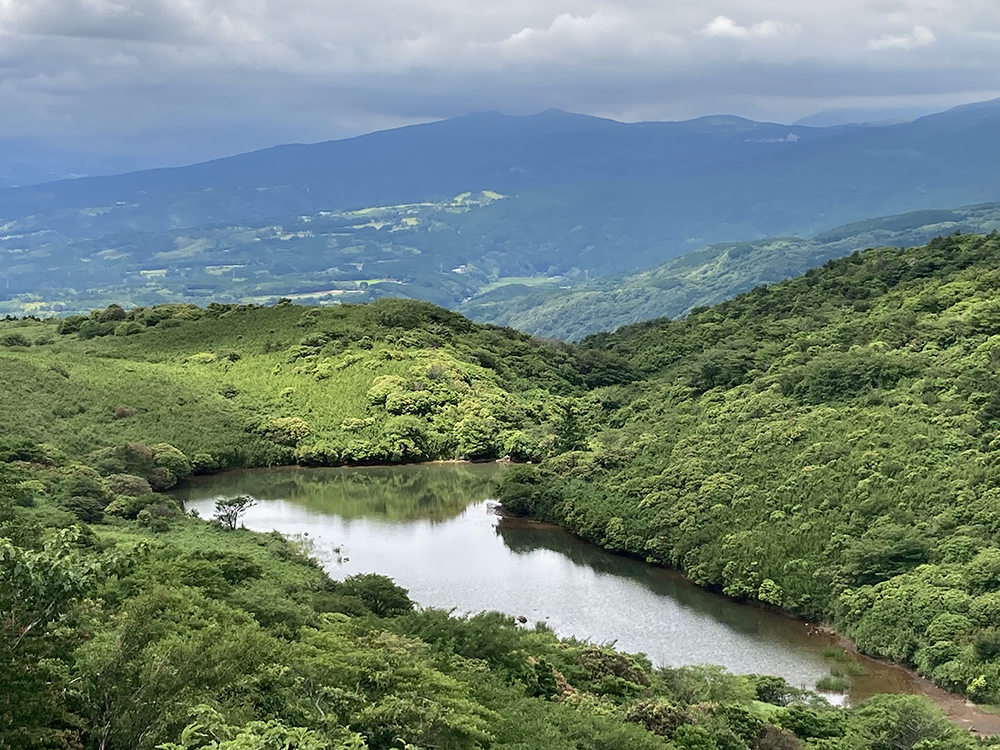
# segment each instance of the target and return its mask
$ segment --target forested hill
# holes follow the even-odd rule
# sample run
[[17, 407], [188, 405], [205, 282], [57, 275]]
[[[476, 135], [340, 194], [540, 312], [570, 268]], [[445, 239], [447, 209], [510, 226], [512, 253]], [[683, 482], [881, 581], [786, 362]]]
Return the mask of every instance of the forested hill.
[[615, 353], [543, 343], [513, 331], [480, 326], [427, 303], [386, 300], [371, 305], [323, 310], [292, 306], [174, 306], [126, 311], [117, 306], [61, 321], [7, 320], [0, 327], [0, 612], [0, 749], [11, 750], [860, 750], [871, 748], [970, 750], [984, 745], [917, 696], [877, 696], [861, 706], [841, 710], [772, 676], [734, 676], [714, 667], [654, 668], [645, 657], [555, 636], [545, 625], [523, 627], [501, 612], [464, 617], [416, 607], [405, 591], [379, 575], [358, 575], [334, 582], [315, 560], [307, 537], [291, 538], [239, 529], [241, 498], [221, 499], [212, 521], [191, 517], [165, 491], [191, 473], [239, 465], [386, 462], [452, 456], [568, 457], [586, 439], [588, 392], [638, 377]]
[[641, 382], [596, 389], [578, 403], [577, 420], [588, 426], [576, 449], [509, 473], [502, 494], [507, 508], [561, 523], [605, 546], [678, 568], [696, 581], [738, 598], [755, 599], [835, 624], [868, 652], [913, 665], [939, 683], [983, 703], [1000, 701], [1000, 349], [1000, 236], [951, 236], [911, 250], [882, 249], [851, 255], [790, 281], [756, 289], [732, 301], [694, 312], [684, 321], [657, 320], [584, 339], [587, 350], [620, 356], [645, 376]]
[[499, 492], [507, 509], [560, 523], [603, 546], [678, 568], [700, 584], [833, 624], [869, 653], [913, 665], [939, 684], [987, 704], [1000, 699], [1000, 236], [953, 235], [910, 250], [871, 249], [676, 321], [660, 319], [564, 346], [471, 321], [426, 303], [396, 300], [330, 309], [242, 305], [114, 307], [62, 320], [0, 320], [0, 555], [1, 709], [9, 748], [167, 748], [351, 750], [409, 747], [599, 750], [614, 748], [749, 749], [972, 748], [975, 743], [911, 697], [883, 697], [849, 711], [836, 711], [772, 679], [733, 678], [710, 669], [654, 670], [641, 658], [555, 639], [544, 627], [530, 633], [499, 614], [462, 621], [437, 612], [414, 612], [406, 594], [378, 576], [332, 582], [307, 559], [307, 545], [232, 528], [224, 512], [214, 525], [186, 517], [163, 492], [188, 474], [232, 466], [398, 462], [451, 457], [531, 460], [507, 470]]

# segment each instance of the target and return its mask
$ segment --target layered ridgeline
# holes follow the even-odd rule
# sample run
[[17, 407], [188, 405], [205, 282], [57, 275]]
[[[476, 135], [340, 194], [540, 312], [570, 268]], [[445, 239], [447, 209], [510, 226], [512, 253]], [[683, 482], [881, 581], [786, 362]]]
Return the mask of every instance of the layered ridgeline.
[[651, 267], [711, 243], [765, 237], [811, 236], [837, 225], [883, 215], [996, 200], [1000, 192], [1000, 158], [993, 146], [1000, 121], [1000, 103], [986, 102], [891, 126], [806, 127], [754, 122], [736, 117], [710, 117], [684, 122], [623, 123], [553, 111], [527, 117], [481, 114], [321, 144], [285, 146], [187, 167], [73, 180], [0, 191], [0, 313], [80, 312], [111, 303], [138, 305], [177, 302], [257, 302], [293, 295], [326, 302], [358, 301], [386, 295], [420, 298], [452, 308], [475, 294], [513, 283], [565, 285]]
[[516, 328], [539, 336], [575, 341], [591, 333], [614, 330], [624, 325], [661, 317], [680, 318], [696, 307], [716, 304], [765, 283], [772, 283], [801, 274], [832, 259], [873, 247], [910, 247], [928, 243], [932, 238], [957, 232], [982, 233], [1000, 229], [1000, 204], [990, 203], [950, 210], [927, 210], [867, 220], [825, 231], [811, 238], [789, 237], [722, 243], [696, 250], [646, 271], [570, 284], [563, 280], [545, 283], [538, 279], [529, 279], [530, 285], [514, 282], [478, 294], [456, 308], [472, 319]]
[[644, 376], [640, 382], [595, 389], [576, 403], [577, 449], [507, 473], [500, 493], [508, 510], [558, 522], [601, 545], [680, 569], [697, 582], [742, 599], [756, 600], [835, 624], [865, 652], [912, 665], [939, 684], [985, 703], [1000, 703], [1000, 305], [1000, 236], [953, 236], [913, 250], [873, 250], [831, 262], [792, 281], [762, 288], [679, 321], [659, 320], [584, 339], [586, 350], [622, 357]]

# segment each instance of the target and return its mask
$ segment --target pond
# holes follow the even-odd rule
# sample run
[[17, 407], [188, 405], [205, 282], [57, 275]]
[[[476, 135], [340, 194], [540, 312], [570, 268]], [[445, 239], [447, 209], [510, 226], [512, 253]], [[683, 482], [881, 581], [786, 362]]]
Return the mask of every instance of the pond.
[[608, 552], [555, 526], [498, 516], [492, 496], [499, 464], [428, 464], [390, 467], [319, 469], [284, 468], [230, 472], [189, 481], [177, 494], [187, 507], [211, 518], [216, 498], [246, 494], [258, 499], [242, 520], [249, 529], [307, 536], [314, 545], [314, 553], [335, 579], [367, 571], [391, 576], [418, 604], [466, 613], [495, 610], [548, 624], [557, 634], [602, 643], [613, 643], [621, 650], [646, 653], [656, 665], [718, 664], [735, 673], [779, 674], [794, 685], [811, 688], [833, 668], [865, 673], [853, 677], [848, 698], [857, 701], [877, 692], [927, 692], [928, 686], [905, 670], [840, 650], [836, 636], [790, 617], [756, 606], [741, 604], [698, 587], [672, 571]]

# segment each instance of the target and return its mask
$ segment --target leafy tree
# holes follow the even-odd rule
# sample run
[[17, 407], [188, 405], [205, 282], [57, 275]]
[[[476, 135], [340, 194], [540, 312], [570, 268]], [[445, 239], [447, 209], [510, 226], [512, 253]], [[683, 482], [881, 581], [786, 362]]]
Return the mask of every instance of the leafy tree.
[[256, 500], [252, 496], [246, 495], [242, 495], [230, 498], [223, 498], [216, 501], [214, 518], [227, 529], [234, 530], [236, 529], [243, 515], [252, 507], [256, 505]]
[[376, 616], [383, 617], [396, 615], [408, 612], [413, 609], [413, 602], [409, 599], [407, 590], [396, 585], [390, 578], [376, 574], [356, 574], [343, 580], [337, 588], [337, 593], [343, 596], [358, 597]]
[[907, 695], [879, 695], [866, 702], [854, 715], [848, 725], [847, 743], [849, 747], [877, 750], [910, 750], [914, 748], [935, 748], [941, 750], [962, 750], [975, 747], [975, 741], [957, 727], [946, 720], [937, 709], [922, 697]]
[[3, 722], [0, 732], [0, 742], [8, 748], [72, 747], [75, 743], [77, 721], [66, 704], [65, 664], [71, 657], [73, 638], [52, 630], [55, 623], [69, 624], [80, 600], [100, 578], [112, 569], [111, 561], [89, 558], [82, 553], [79, 543], [82, 537], [80, 528], [60, 530], [39, 549], [21, 547], [6, 539], [0, 539], [0, 683], [0, 718]]

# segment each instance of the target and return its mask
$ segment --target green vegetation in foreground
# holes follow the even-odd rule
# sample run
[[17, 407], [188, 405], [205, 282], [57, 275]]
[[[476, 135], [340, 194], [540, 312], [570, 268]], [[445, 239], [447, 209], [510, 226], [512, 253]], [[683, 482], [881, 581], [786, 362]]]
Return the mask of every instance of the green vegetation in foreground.
[[886, 246], [907, 247], [926, 243], [933, 238], [958, 231], [985, 233], [1000, 228], [1000, 204], [992, 203], [949, 210], [926, 210], [862, 221], [827, 231], [810, 238], [784, 237], [717, 244], [695, 250], [649, 270], [576, 284], [570, 288], [530, 288], [538, 285], [512, 281], [510, 286], [494, 289], [493, 284], [480, 289], [477, 295], [456, 308], [474, 320], [509, 326], [537, 335], [573, 341], [592, 333], [617, 329], [624, 325], [660, 317], [681, 317], [697, 306], [716, 304], [765, 283], [771, 283], [799, 275], [826, 262], [867, 248]]
[[657, 320], [585, 339], [586, 350], [622, 357], [644, 377], [636, 383], [594, 389], [576, 404], [587, 446], [546, 459], [540, 467], [516, 467], [502, 477], [501, 497], [509, 510], [557, 522], [600, 545], [680, 569], [696, 582], [740, 599], [757, 600], [811, 618], [832, 622], [864, 652], [913, 666], [938, 684], [985, 704], [1000, 702], [1000, 240], [994, 232], [988, 236], [951, 236], [912, 250], [872, 250], [835, 261], [794, 280], [757, 289], [730, 302], [693, 311], [684, 321]]
[[[978, 742], [946, 721], [934, 707], [916, 696], [878, 696], [857, 709], [841, 710], [774, 677], [731, 675], [717, 668], [654, 669], [643, 656], [556, 637], [543, 625], [523, 629], [499, 612], [458, 619], [443, 611], [416, 609], [404, 590], [376, 574], [331, 581], [301, 542], [185, 516], [169, 497], [147, 492], [149, 480], [177, 478], [190, 469], [183, 455], [162, 445], [148, 454], [135, 448], [97, 455], [91, 467], [53, 455], [51, 449], [22, 443], [0, 462], [0, 745], [3, 749], [256, 750], [723, 750], [866, 750], [972, 750]], [[116, 460], [145, 474], [99, 474]]]

